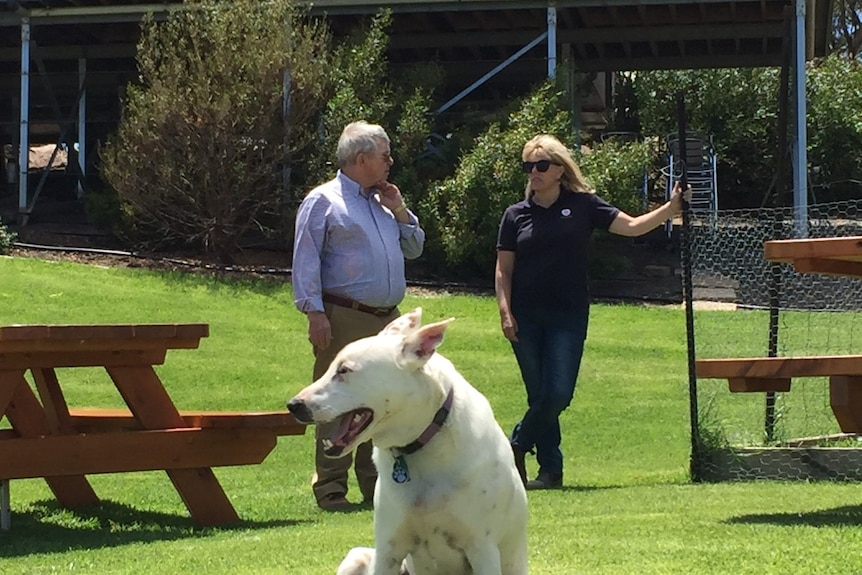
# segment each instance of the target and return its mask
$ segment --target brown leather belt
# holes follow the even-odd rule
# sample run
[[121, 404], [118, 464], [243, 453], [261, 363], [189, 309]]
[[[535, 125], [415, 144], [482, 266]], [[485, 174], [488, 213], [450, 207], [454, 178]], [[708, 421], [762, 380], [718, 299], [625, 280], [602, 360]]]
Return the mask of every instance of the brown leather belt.
[[339, 306], [348, 308], [365, 313], [380, 317], [390, 315], [397, 306], [385, 307], [375, 307], [369, 306], [348, 298], [328, 293], [324, 293], [322, 296], [323, 301]]

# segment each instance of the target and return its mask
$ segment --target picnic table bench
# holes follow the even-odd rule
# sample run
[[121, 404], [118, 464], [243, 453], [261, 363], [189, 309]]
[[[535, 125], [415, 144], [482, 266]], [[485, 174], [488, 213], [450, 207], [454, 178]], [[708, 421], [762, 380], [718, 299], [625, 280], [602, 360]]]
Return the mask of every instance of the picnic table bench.
[[702, 359], [695, 362], [695, 373], [698, 378], [709, 378], [728, 379], [730, 392], [785, 392], [790, 390], [792, 378], [803, 377], [829, 377], [830, 404], [842, 431], [846, 433], [862, 433], [862, 355], [842, 356], [775, 357], [714, 359]]
[[[307, 428], [286, 411], [249, 412], [239, 411], [178, 411], [152, 366], [163, 364], [168, 349], [194, 349], [209, 332], [208, 324], [125, 324], [117, 325], [29, 325], [0, 327], [0, 421], [5, 417], [11, 426], [0, 431], [0, 479], [8, 490], [8, 480], [43, 477], [59, 502], [68, 509], [99, 502], [85, 475], [89, 474], [155, 470], [165, 470], [196, 523], [207, 526], [236, 522], [239, 518], [210, 467], [261, 463], [276, 446], [278, 436], [303, 434]], [[104, 367], [125, 403], [127, 408], [69, 408], [56, 369], [70, 367]], [[24, 376], [30, 371], [34, 387]], [[8, 506], [8, 491], [4, 490], [3, 500]]]

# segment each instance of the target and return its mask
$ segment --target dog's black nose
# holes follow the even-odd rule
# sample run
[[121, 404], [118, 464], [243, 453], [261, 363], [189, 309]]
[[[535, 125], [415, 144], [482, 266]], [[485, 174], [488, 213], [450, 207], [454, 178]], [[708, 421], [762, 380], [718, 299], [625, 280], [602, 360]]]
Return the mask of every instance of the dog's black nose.
[[293, 398], [288, 402], [287, 407], [288, 409], [300, 423], [311, 423], [313, 420], [313, 416], [310, 410], [303, 401]]

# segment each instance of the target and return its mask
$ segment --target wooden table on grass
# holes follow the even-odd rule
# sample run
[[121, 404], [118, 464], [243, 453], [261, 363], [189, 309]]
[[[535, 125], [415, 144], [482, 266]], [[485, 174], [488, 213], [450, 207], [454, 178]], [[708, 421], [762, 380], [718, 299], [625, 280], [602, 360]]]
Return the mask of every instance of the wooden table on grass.
[[[210, 467], [261, 463], [274, 448], [280, 435], [302, 435], [306, 429], [287, 412], [242, 412], [178, 411], [153, 366], [163, 364], [168, 349], [195, 349], [208, 333], [208, 324], [151, 324], [143, 325], [29, 325], [0, 327], [0, 420], [6, 418], [12, 427], [0, 431], [0, 481], [4, 481], [4, 501], [8, 505], [8, 480], [43, 477], [63, 507], [74, 508], [99, 502], [85, 475], [89, 474], [165, 470], [196, 523], [208, 527], [240, 520]], [[55, 368], [104, 367], [128, 409], [69, 408]], [[36, 389], [24, 377], [29, 369]]]
[[796, 271], [800, 273], [812, 273], [862, 278], [862, 236], [851, 237], [781, 240], [767, 241], [764, 245], [764, 253], [766, 260], [776, 262], [792, 263]]
[[[838, 356], [740, 358], [724, 359], [704, 359], [696, 361], [696, 376], [704, 378], [727, 378], [732, 392], [789, 392], [793, 377], [829, 377], [830, 403], [842, 432], [862, 434], [862, 355], [843, 355]], [[768, 241], [764, 243], [764, 256], [769, 261], [793, 264], [796, 272], [862, 278], [862, 236]]]

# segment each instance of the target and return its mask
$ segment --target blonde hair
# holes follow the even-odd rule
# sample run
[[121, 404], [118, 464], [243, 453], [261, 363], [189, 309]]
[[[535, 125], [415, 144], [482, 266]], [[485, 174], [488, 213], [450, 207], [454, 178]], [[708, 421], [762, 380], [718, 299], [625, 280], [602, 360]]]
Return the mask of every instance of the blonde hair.
[[[523, 149], [522, 160], [526, 161], [529, 156], [536, 152], [564, 168], [560, 181], [561, 185], [575, 192], [594, 193], [594, 191], [583, 175], [579, 166], [566, 146], [554, 136], [546, 134], [539, 134], [526, 143]], [[532, 194], [528, 177], [524, 198], [529, 199]]]

